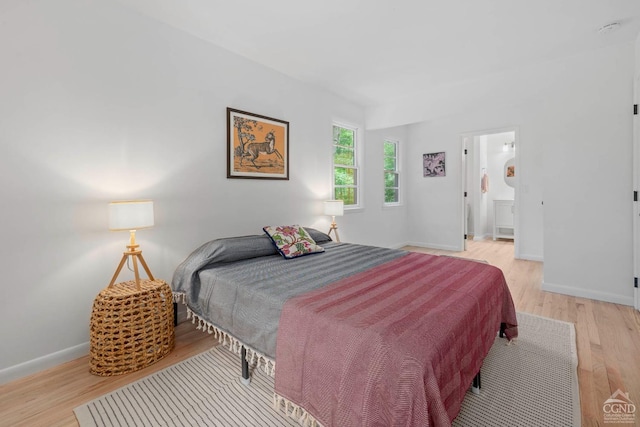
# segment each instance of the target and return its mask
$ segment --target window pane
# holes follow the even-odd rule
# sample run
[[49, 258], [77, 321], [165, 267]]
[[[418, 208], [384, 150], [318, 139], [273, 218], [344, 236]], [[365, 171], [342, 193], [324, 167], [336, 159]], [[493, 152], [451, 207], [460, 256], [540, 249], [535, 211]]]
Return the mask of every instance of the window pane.
[[353, 205], [357, 204], [355, 188], [351, 187], [335, 187], [335, 199], [343, 200], [345, 205]]
[[345, 168], [335, 167], [334, 170], [334, 185], [357, 185], [357, 178], [356, 169], [350, 168]]
[[386, 156], [395, 157], [396, 155], [396, 144], [391, 142], [385, 141], [384, 146], [384, 155]]
[[334, 145], [338, 143], [339, 139], [340, 131], [341, 128], [337, 126], [333, 126], [333, 143]]
[[357, 131], [352, 128], [346, 128], [339, 125], [333, 125], [333, 173], [334, 179], [333, 188], [334, 198], [344, 201], [345, 205], [358, 206], [359, 202], [358, 199], [359, 185], [357, 176], [358, 174], [357, 143]]
[[383, 144], [384, 183], [384, 203], [389, 204], [400, 204], [399, 197], [400, 192], [399, 188], [400, 184], [399, 173], [399, 161], [398, 157], [399, 145], [398, 141], [385, 140]]
[[334, 146], [334, 164], [339, 165], [355, 165], [355, 152], [351, 149], [338, 146]]
[[385, 189], [385, 203], [396, 203], [399, 201], [398, 196], [398, 190], [396, 189]]
[[391, 187], [398, 187], [398, 174], [396, 173], [389, 173], [385, 172], [384, 176], [385, 182], [385, 186], [386, 188]]
[[395, 157], [385, 157], [384, 160], [384, 169], [390, 171], [395, 171], [396, 169], [396, 161]]
[[339, 145], [345, 147], [353, 148], [354, 146], [355, 135], [355, 131], [337, 126], [333, 126], [333, 140], [335, 145]]
[[341, 129], [340, 136], [339, 145], [341, 145], [347, 147], [353, 147], [354, 145], [354, 140], [355, 132], [351, 130], [347, 129]]

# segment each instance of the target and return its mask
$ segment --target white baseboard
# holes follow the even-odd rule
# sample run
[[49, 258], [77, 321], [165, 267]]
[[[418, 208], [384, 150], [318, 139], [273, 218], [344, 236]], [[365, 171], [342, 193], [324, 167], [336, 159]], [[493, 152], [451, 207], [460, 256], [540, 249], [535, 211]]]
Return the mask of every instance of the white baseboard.
[[451, 251], [458, 252], [462, 251], [462, 248], [457, 247], [448, 245], [444, 245], [428, 243], [413, 242], [409, 242], [405, 245], [409, 246], [413, 246], [431, 249], [433, 249]]
[[524, 254], [520, 254], [520, 256], [516, 259], [526, 260], [531, 261], [544, 262], [544, 261], [543, 257], [538, 255]]
[[408, 246], [412, 244], [408, 243], [404, 242], [406, 243], [401, 243], [395, 244], [388, 246], [391, 249], [400, 249], [404, 247], [404, 246]]
[[89, 353], [90, 344], [88, 342], [53, 353], [16, 365], [0, 370], [0, 385], [10, 382], [15, 380], [56, 366], [79, 358], [85, 356]]
[[552, 284], [544, 281], [541, 286], [541, 290], [573, 296], [607, 302], [624, 305], [633, 306], [634, 302], [633, 297], [628, 297], [620, 295], [597, 291], [587, 290], [568, 286]]

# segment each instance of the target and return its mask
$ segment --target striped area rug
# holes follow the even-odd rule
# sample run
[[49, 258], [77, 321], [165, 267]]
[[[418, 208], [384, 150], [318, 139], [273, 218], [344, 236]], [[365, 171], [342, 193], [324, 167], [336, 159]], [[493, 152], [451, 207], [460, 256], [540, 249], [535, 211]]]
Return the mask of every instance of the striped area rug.
[[505, 346], [503, 340], [496, 340], [484, 362], [481, 372], [481, 393], [478, 395], [468, 392], [463, 403], [461, 411], [452, 425], [460, 427], [513, 426], [531, 427], [554, 426], [581, 426], [581, 418], [577, 368], [578, 364], [574, 324], [523, 313], [517, 313], [519, 334], [516, 345]]
[[[210, 350], [165, 369], [74, 409], [80, 427], [107, 426], [297, 426], [297, 423], [272, 409], [273, 379], [260, 370], [253, 371], [251, 386], [241, 385], [239, 377], [239, 358], [220, 345]], [[482, 368], [482, 392], [478, 395], [468, 393], [460, 413], [454, 422], [454, 426], [580, 426], [580, 414], [577, 375], [577, 357], [573, 324], [518, 312], [519, 326], [519, 337], [516, 345], [505, 346], [505, 340], [496, 340]]]

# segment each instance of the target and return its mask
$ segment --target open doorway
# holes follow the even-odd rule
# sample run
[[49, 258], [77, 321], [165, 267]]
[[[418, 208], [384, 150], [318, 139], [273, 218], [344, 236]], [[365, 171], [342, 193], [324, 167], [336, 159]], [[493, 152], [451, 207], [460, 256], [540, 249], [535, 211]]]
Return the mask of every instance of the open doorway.
[[517, 147], [518, 132], [517, 127], [473, 132], [461, 135], [463, 154], [462, 174], [463, 190], [463, 219], [465, 250], [467, 238], [476, 241], [488, 239], [510, 240], [514, 242], [514, 257], [519, 258], [517, 207], [517, 174], [518, 170]]

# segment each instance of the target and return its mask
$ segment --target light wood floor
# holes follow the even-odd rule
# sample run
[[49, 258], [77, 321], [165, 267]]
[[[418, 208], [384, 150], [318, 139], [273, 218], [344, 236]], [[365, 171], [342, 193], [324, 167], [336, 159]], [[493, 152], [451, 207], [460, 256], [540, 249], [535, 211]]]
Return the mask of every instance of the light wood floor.
[[[582, 420], [584, 426], [603, 425], [602, 404], [617, 389], [628, 392], [632, 401], [640, 408], [640, 313], [629, 307], [544, 292], [539, 289], [542, 279], [542, 263], [513, 259], [513, 243], [506, 241], [469, 242], [468, 251], [457, 253], [411, 247], [407, 249], [426, 253], [451, 255], [485, 260], [503, 270], [511, 291], [517, 310], [575, 323], [579, 363], [578, 372], [580, 388]], [[77, 426], [73, 408], [142, 377], [204, 351], [215, 344], [211, 336], [196, 330], [190, 322], [183, 322], [176, 328], [176, 347], [172, 353], [154, 365], [137, 372], [117, 377], [95, 377], [88, 372], [89, 362], [87, 356], [20, 380], [0, 386], [0, 426]], [[640, 426], [640, 412], [636, 417]]]

